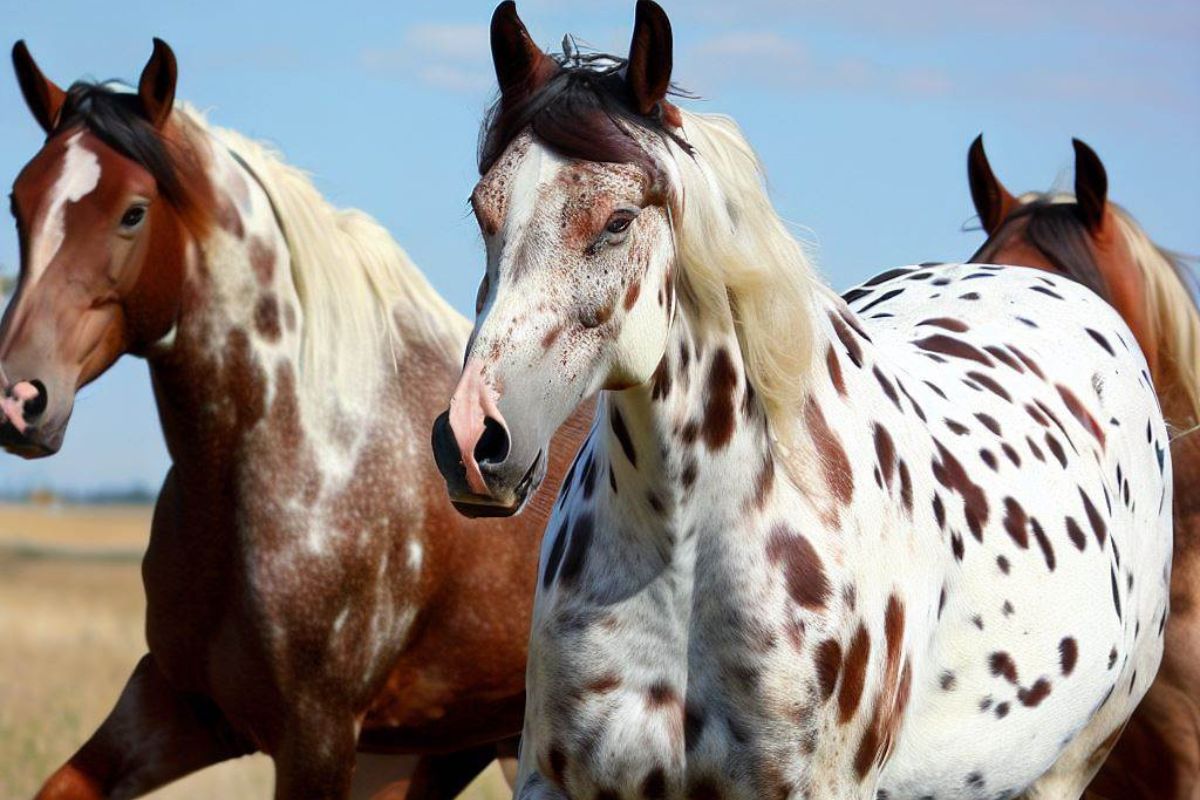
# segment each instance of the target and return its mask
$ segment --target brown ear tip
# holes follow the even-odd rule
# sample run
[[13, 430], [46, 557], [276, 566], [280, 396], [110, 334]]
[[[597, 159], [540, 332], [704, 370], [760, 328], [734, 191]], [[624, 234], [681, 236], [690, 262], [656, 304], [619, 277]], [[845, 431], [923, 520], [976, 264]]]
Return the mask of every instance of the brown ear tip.
[[153, 43], [154, 55], [168, 59], [173, 63], [175, 60], [175, 55], [173, 50], [166, 41], [158, 37], [153, 37]]
[[503, 2], [499, 3], [495, 9], [492, 18], [493, 24], [502, 21], [508, 21], [518, 19], [515, 0], [503, 0]]
[[643, 20], [661, 25], [669, 32], [671, 28], [669, 18], [664, 9], [654, 0], [638, 0], [635, 12], [635, 22]]
[[1072, 137], [1072, 144], [1074, 151], [1078, 154], [1084, 154], [1098, 159], [1094, 149], [1089, 146], [1086, 142], [1076, 137]]

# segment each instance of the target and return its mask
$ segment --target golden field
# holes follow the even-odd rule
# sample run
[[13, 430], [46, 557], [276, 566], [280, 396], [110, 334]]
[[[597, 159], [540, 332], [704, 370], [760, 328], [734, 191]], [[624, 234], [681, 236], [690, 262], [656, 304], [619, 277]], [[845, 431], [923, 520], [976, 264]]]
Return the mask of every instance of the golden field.
[[[144, 600], [138, 564], [149, 532], [150, 507], [40, 507], [0, 503], [0, 799], [30, 798], [47, 775], [73, 753], [107, 715], [134, 665], [145, 651], [143, 630]], [[257, 755], [210, 768], [149, 795], [160, 800], [270, 798], [274, 779], [269, 758]], [[462, 797], [483, 800], [511, 796], [494, 764]]]

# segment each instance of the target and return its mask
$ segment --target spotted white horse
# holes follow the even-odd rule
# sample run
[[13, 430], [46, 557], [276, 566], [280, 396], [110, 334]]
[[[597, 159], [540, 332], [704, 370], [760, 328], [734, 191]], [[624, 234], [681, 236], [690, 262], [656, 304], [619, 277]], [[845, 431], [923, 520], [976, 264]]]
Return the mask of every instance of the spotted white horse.
[[505, 503], [539, 480], [548, 436], [580, 400], [601, 391], [592, 432], [567, 479], [544, 541], [533, 623], [518, 794], [519, 798], [923, 798], [1078, 797], [1155, 675], [1161, 655], [1170, 565], [1170, 472], [1166, 432], [1141, 354], [1121, 319], [1096, 296], [1067, 280], [1025, 269], [962, 265], [891, 270], [855, 290], [856, 312], [821, 283], [769, 204], [754, 154], [730, 119], [685, 113], [668, 103], [672, 32], [661, 8], [640, 0], [629, 59], [546, 56], [534, 45], [509, 2], [496, 9], [491, 42], [502, 95], [485, 126], [474, 206], [487, 248], [487, 269], [464, 371], [436, 446], [459, 452], [460, 463], [441, 465], [458, 502]]

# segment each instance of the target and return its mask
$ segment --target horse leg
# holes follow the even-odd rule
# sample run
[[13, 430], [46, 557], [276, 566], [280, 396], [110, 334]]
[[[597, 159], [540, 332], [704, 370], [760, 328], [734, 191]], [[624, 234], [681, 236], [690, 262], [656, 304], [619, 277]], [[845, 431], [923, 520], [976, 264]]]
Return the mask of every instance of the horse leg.
[[251, 753], [255, 750], [234, 731], [215, 704], [208, 697], [180, 693], [170, 686], [151, 655], [147, 653], [136, 666], [114, 708], [99, 728], [71, 759], [50, 776], [37, 795], [37, 800], [82, 800], [94, 798], [133, 798], [209, 765]]
[[355, 768], [358, 722], [354, 717], [322, 712], [322, 707], [303, 697], [297, 707], [309, 709], [309, 713], [290, 719], [284, 729], [277, 751], [273, 754], [276, 778], [275, 800], [346, 800], [350, 796]]

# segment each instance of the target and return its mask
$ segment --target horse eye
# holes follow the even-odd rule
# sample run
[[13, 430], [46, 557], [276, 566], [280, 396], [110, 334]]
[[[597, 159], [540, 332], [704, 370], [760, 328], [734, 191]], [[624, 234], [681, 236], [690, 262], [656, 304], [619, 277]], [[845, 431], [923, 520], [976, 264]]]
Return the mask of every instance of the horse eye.
[[615, 217], [608, 222], [605, 229], [608, 234], [618, 234], [627, 230], [633, 221], [633, 216], [621, 215]]
[[126, 210], [120, 222], [122, 228], [131, 229], [137, 227], [144, 219], [146, 211], [146, 207], [142, 205], [135, 205]]

